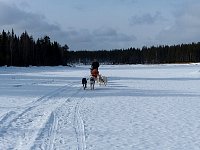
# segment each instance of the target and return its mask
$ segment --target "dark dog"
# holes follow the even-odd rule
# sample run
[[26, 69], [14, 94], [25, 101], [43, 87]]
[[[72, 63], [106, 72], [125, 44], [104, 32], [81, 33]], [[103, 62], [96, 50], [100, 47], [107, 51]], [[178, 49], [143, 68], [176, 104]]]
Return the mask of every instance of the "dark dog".
[[82, 78], [82, 83], [84, 90], [87, 88], [87, 79], [86, 78]]

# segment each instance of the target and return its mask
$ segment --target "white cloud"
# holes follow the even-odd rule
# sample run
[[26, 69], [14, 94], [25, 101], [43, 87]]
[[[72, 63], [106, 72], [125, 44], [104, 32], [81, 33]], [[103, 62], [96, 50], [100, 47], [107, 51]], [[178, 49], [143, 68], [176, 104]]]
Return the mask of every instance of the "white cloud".
[[20, 34], [26, 30], [28, 34], [33, 36], [35, 40], [46, 35], [50, 37], [54, 41], [58, 41], [61, 45], [68, 44], [71, 49], [79, 50], [80, 49], [89, 49], [87, 50], [96, 49], [112, 49], [113, 47], [117, 48], [128, 47], [130, 41], [135, 41], [137, 37], [128, 35], [124, 33], [121, 33], [113, 28], [107, 27], [103, 27], [94, 29], [78, 28], [77, 29], [71, 28], [65, 29], [65, 31], [57, 24], [52, 24], [48, 22], [45, 16], [40, 14], [27, 12], [19, 8], [12, 4], [12, 5], [2, 2], [0, 2], [0, 20], [1, 30], [10, 30], [13, 28], [16, 33]]
[[135, 41], [136, 39], [136, 37], [132, 35], [132, 36], [127, 35], [122, 33], [120, 33], [116, 30], [112, 28], [103, 27], [101, 28], [96, 29], [92, 31], [91, 31], [87, 29], [80, 29], [82, 30], [76, 29], [68, 29], [65, 34], [64, 36], [67, 42], [68, 41], [71, 45], [72, 47], [70, 48], [75, 49], [86, 49], [90, 50], [99, 49], [112, 49], [113, 47], [117, 48], [121, 48], [130, 46], [130, 41]]
[[45, 16], [33, 13], [29, 13], [22, 10], [17, 7], [14, 6], [16, 5], [9, 5], [3, 2], [0, 2], [0, 24], [2, 29], [9, 30], [12, 28], [20, 34], [26, 30], [28, 33], [38, 38], [41, 36], [47, 35], [51, 34], [52, 35], [62, 32], [59, 26], [55, 24], [51, 24], [47, 22]]
[[[198, 40], [200, 39], [200, 33], [199, 29], [200, 25], [200, 2], [192, 0], [193, 4], [188, 0], [177, 1], [173, 7], [168, 1], [162, 0], [158, 2], [154, 1], [155, 2], [132, 0], [112, 0], [92, 1], [94, 0], [82, 1], [78, 0], [76, 1], [72, 0], [66, 1], [62, 0], [63, 3], [70, 3], [66, 6], [53, 0], [49, 1], [45, 0], [41, 1], [37, 0], [33, 1], [29, 0], [20, 0], [16, 2], [16, 0], [0, 0], [0, 30], [4, 29], [9, 30], [14, 29], [15, 33], [23, 33], [25, 30], [36, 39], [45, 35], [47, 35], [53, 40], [58, 41], [61, 45], [68, 44], [70, 48], [75, 50], [80, 49], [101, 49], [124, 48], [137, 46], [141, 47], [146, 44], [151, 45], [167, 43], [172, 44], [183, 42], [188, 42]], [[170, 16], [172, 11], [175, 6], [177, 7], [176, 12], [174, 15], [175, 19]], [[50, 2], [47, 8], [45, 7], [47, 2]], [[189, 1], [186, 6], [185, 1]], [[165, 8], [161, 8], [164, 6], [168, 6]], [[82, 11], [77, 11], [78, 8]], [[155, 5], [157, 2], [159, 6]], [[171, 23], [175, 20], [174, 24]], [[143, 4], [149, 4], [146, 6]]]
[[199, 42], [200, 40], [200, 29], [199, 31], [200, 25], [200, 2], [195, 2], [197, 3], [189, 3], [179, 11], [174, 14], [175, 20], [175, 24], [170, 27], [166, 29], [161, 31], [157, 37], [162, 43], [170, 43], [174, 44], [178, 43], [182, 43]]
[[131, 17], [130, 21], [130, 25], [140, 25], [149, 24], [153, 24], [160, 21], [164, 21], [167, 19], [164, 19], [164, 18], [161, 14], [160, 12], [157, 12], [153, 15], [149, 13], [146, 13], [142, 15], [135, 15]]

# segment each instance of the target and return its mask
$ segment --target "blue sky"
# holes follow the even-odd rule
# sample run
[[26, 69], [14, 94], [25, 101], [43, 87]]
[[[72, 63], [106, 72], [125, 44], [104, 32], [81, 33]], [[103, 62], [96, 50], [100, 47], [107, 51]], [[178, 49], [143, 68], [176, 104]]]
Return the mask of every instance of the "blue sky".
[[104, 49], [108, 50], [118, 48], [127, 48], [131, 47], [140, 48], [144, 46], [154, 46], [167, 44], [169, 45], [185, 43], [198, 42], [200, 41], [200, 0], [118, 0], [0, 0], [0, 30], [10, 30], [13, 28], [16, 34], [20, 35], [25, 30], [36, 39], [48, 35], [52, 41], [57, 41], [62, 45], [67, 44], [71, 50], [99, 50]]

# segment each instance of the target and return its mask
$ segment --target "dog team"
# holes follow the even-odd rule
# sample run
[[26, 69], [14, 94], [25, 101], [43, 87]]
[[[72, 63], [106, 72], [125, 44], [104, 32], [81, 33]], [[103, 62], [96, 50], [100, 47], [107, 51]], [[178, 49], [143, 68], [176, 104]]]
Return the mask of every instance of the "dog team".
[[[100, 85], [104, 84], [105, 86], [107, 83], [107, 77], [103, 76], [100, 75], [98, 70], [99, 64], [99, 63], [95, 58], [94, 61], [92, 63], [90, 70], [91, 75], [89, 80], [90, 82], [90, 86], [91, 90], [94, 90], [95, 81], [97, 81], [99, 84]], [[82, 83], [84, 90], [87, 88], [87, 80], [89, 79], [85, 78], [82, 78]]]
[[[91, 76], [89, 82], [90, 80], [90, 86], [91, 90], [95, 90], [94, 89], [95, 80], [94, 77]], [[82, 83], [84, 91], [87, 87], [87, 80], [89, 79], [83, 78], [82, 79]]]
[[95, 90], [94, 89], [95, 82], [99, 83], [99, 85], [103, 85], [102, 84], [106, 86], [107, 84], [107, 77], [99, 75], [97, 78], [96, 78], [92, 76], [88, 79], [86, 78], [82, 78], [82, 83], [84, 91], [87, 87], [87, 82], [89, 79], [90, 88], [91, 90]]

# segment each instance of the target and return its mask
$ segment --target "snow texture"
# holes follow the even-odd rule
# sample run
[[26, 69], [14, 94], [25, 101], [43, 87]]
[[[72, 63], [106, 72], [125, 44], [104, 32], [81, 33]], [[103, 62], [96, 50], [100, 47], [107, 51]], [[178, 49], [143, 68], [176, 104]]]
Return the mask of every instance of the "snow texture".
[[108, 78], [107, 86], [95, 84], [95, 90], [90, 90], [89, 84], [85, 91], [81, 84], [81, 79], [85, 77], [89, 78], [89, 66], [63, 67], [29, 67], [25, 68], [11, 67], [0, 67], [0, 149], [5, 150], [55, 150], [154, 150], [199, 150], [200, 148], [200, 84], [200, 64], [171, 64], [169, 65], [101, 65], [99, 69], [100, 73]]

